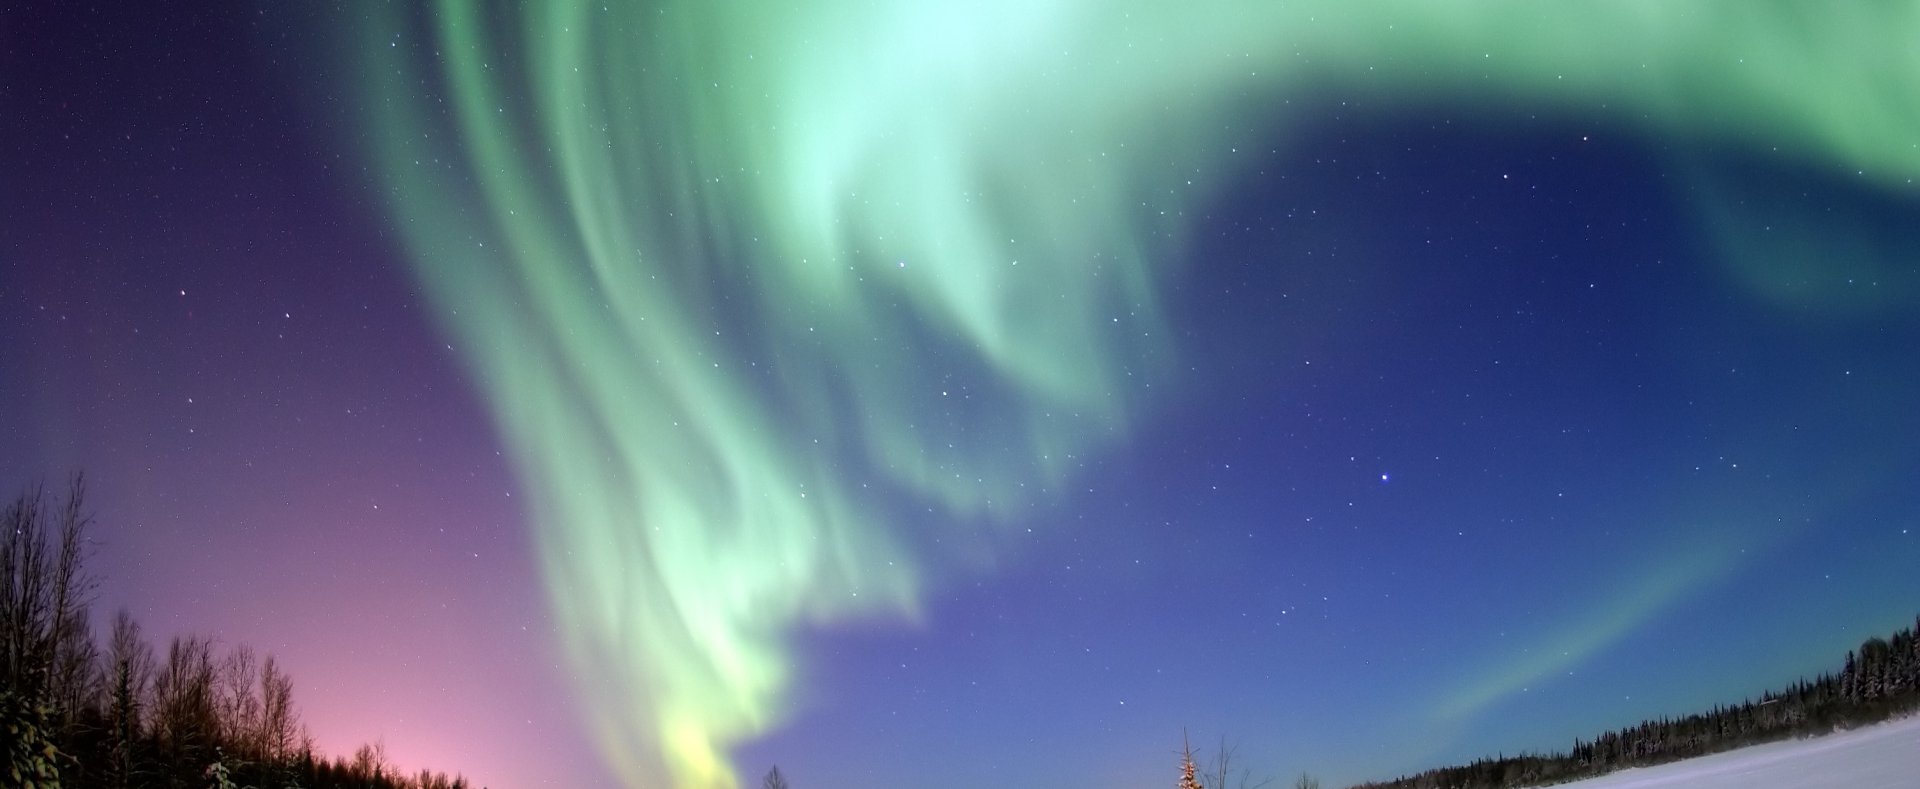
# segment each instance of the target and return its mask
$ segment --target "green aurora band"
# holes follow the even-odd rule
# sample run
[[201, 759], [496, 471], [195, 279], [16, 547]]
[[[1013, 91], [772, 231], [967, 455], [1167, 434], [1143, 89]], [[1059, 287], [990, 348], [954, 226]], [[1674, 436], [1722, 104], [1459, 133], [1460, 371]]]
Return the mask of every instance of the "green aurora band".
[[985, 555], [993, 527], [1067, 477], [1080, 454], [1118, 443], [1171, 355], [1156, 300], [1192, 207], [1232, 172], [1237, 142], [1270, 144], [1284, 99], [1314, 91], [1382, 104], [1521, 103], [1684, 139], [1727, 139], [1908, 192], [1920, 168], [1920, 4], [1641, 0], [1563, 5], [1515, 0], [1147, 3], [1122, 0], [551, 2], [489, 6], [453, 0], [360, 22], [350, 36], [376, 172], [428, 294], [483, 391], [525, 484], [548, 587], [601, 749], [630, 785], [737, 786], [727, 749], [776, 725], [792, 706], [794, 629], [864, 615], [912, 616], [921, 590], [956, 554]]

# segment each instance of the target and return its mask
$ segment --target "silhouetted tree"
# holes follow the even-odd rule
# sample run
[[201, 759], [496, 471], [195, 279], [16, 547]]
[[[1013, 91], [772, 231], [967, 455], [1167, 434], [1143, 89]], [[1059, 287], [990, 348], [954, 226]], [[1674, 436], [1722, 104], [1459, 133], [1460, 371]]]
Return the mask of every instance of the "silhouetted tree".
[[383, 738], [372, 743], [361, 745], [354, 753], [350, 770], [360, 778], [374, 782], [378, 782], [392, 773], [391, 764], [387, 756]]
[[215, 695], [216, 672], [210, 639], [198, 635], [172, 639], [167, 657], [154, 680], [152, 708], [154, 734], [165, 770], [170, 779], [182, 783], [195, 779], [211, 760], [222, 731]]
[[261, 702], [257, 695], [258, 669], [252, 649], [243, 643], [232, 647], [220, 662], [216, 692], [222, 742], [226, 743], [230, 754], [245, 759], [257, 759], [262, 752]]
[[20, 494], [0, 518], [0, 731], [8, 731], [11, 742], [5, 752], [7, 774], [33, 777], [35, 783], [57, 782], [60, 763], [73, 761], [56, 743], [71, 736], [80, 706], [90, 689], [89, 676], [74, 663], [90, 658], [85, 615], [94, 580], [83, 571], [86, 518], [83, 513], [84, 479], [77, 475], [71, 481], [67, 498], [50, 512], [42, 487]]
[[108, 786], [124, 789], [135, 785], [137, 752], [143, 735], [142, 712], [154, 671], [154, 660], [150, 645], [145, 642], [138, 624], [124, 608], [115, 614], [107, 658], [107, 715], [108, 735], [105, 773]]
[[1261, 789], [1274, 781], [1271, 777], [1255, 780], [1250, 769], [1242, 768], [1236, 773], [1231, 766], [1237, 753], [1237, 746], [1230, 745], [1223, 735], [1213, 758], [1208, 763], [1208, 767], [1201, 771], [1201, 781], [1218, 789]]
[[269, 654], [265, 659], [260, 673], [261, 733], [262, 758], [271, 762], [280, 762], [290, 757], [295, 751], [300, 739], [298, 719], [292, 703], [293, 681], [279, 667], [273, 655]]
[[789, 784], [776, 765], [771, 768], [768, 773], [764, 776], [762, 784], [762, 789], [789, 789]]

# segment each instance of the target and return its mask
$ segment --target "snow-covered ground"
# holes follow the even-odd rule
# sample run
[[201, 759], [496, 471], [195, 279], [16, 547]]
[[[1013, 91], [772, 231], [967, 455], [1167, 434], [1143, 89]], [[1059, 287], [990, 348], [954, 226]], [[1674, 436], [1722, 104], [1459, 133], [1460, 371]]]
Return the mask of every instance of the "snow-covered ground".
[[1856, 789], [1913, 789], [1920, 786], [1920, 716], [1913, 717], [1822, 737], [1761, 745], [1654, 767], [1626, 770], [1592, 779], [1561, 785], [1561, 789], [1802, 789], [1825, 787]]

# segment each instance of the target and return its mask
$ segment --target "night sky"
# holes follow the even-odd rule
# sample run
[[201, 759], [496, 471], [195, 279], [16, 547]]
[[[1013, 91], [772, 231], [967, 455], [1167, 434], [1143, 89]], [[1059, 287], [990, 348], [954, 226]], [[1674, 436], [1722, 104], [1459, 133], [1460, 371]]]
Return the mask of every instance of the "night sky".
[[1740, 699], [1836, 666], [1839, 654], [1920, 612], [1920, 116], [1915, 3], [1620, 2], [1574, 11], [1523, 3], [825, 2], [779, 7], [733, 2], [283, 9], [276, 3], [188, 11], [27, 3], [0, 7], [0, 475], [10, 493], [85, 471], [97, 543], [95, 623], [124, 606], [158, 639], [198, 632], [277, 656], [320, 750], [340, 755], [379, 737], [401, 767], [453, 770], [492, 786], [754, 786], [773, 763], [798, 787], [1169, 786], [1183, 732], [1209, 757], [1223, 736], [1256, 773], [1346, 784], [1502, 752], [1565, 748], [1575, 736]]

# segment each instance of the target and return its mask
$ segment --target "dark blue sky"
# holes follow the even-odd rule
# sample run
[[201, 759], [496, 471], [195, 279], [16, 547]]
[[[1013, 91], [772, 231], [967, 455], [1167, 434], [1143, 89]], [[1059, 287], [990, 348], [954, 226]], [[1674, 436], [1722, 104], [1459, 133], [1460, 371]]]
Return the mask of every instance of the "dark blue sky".
[[[1113, 761], [1112, 742], [1148, 742], [1171, 721], [1239, 743], [1241, 758], [1282, 774], [1308, 769], [1343, 781], [1383, 777], [1492, 753], [1557, 748], [1603, 728], [1738, 700], [1831, 666], [1864, 635], [1900, 627], [1916, 599], [1913, 471], [1917, 376], [1907, 356], [1918, 327], [1910, 310], [1860, 303], [1861, 316], [1763, 302], [1732, 282], [1675, 185], [1676, 154], [1595, 123], [1542, 123], [1511, 117], [1337, 113], [1330, 122], [1264, 164], [1204, 219], [1182, 291], [1183, 367], [1157, 420], [1124, 455], [1090, 463], [1083, 494], [1053, 515], [1067, 525], [990, 586], [964, 591], [927, 631], [828, 642], [835, 703], [754, 752], [817, 754], [816, 773], [871, 761], [874, 780], [910, 772], [959, 734], [985, 752], [1031, 754], [971, 780], [1041, 771], [1056, 782], [1119, 785], [1166, 760], [1150, 747]], [[1762, 176], [1818, 205], [1895, 217], [1913, 206], [1780, 167]], [[1875, 228], [1893, 248], [1912, 248], [1912, 233], [1892, 221]], [[903, 737], [913, 744], [895, 759], [861, 744]]]
[[[794, 636], [795, 712], [735, 755], [745, 776], [778, 762], [797, 786], [1161, 786], [1184, 731], [1208, 751], [1225, 736], [1256, 773], [1314, 772], [1337, 785], [1495, 753], [1558, 748], [1603, 729], [1744, 698], [1827, 668], [1860, 639], [1910, 623], [1920, 604], [1919, 345], [1920, 195], [1735, 142], [1664, 138], [1611, 116], [1482, 104], [1391, 106], [1335, 93], [1299, 100], [1241, 134], [1257, 144], [1188, 215], [1164, 294], [1174, 345], [1127, 434], [1083, 454], [1059, 491], [1012, 516], [1007, 538], [937, 574], [917, 618], [804, 624]], [[246, 15], [152, 16], [33, 7], [0, 15], [0, 389], [0, 480], [15, 489], [85, 469], [97, 520], [98, 618], [124, 605], [157, 637], [197, 631], [274, 653], [293, 674], [306, 723], [331, 754], [381, 736], [403, 766], [458, 770], [496, 786], [604, 783], [542, 584], [518, 482], [474, 385], [428, 308], [344, 124], [356, 96], [297, 63], [312, 52]], [[901, 533], [943, 529], [933, 510]]]

